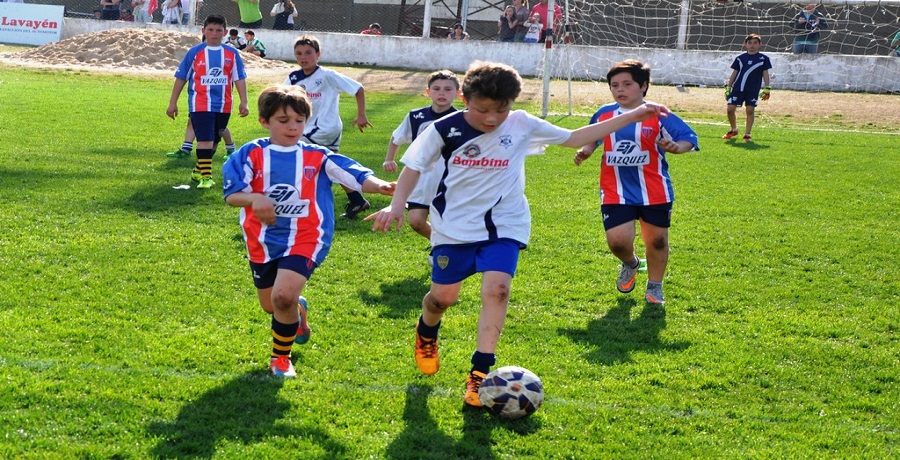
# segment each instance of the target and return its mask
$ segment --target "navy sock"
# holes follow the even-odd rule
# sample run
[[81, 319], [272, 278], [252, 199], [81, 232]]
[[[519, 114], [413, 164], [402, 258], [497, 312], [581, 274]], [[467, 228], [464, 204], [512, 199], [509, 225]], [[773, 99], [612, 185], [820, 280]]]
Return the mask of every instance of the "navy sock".
[[417, 331], [420, 336], [424, 338], [434, 338], [438, 337], [438, 332], [441, 324], [440, 321], [434, 326], [429, 326], [425, 324], [421, 316], [420, 317], [417, 326]]
[[472, 365], [473, 365], [471, 370], [481, 372], [485, 374], [489, 373], [490, 367], [494, 365], [496, 361], [496, 356], [492, 353], [484, 353], [477, 351], [475, 351], [472, 356], [471, 361]]
[[351, 203], [355, 205], [359, 205], [364, 204], [366, 200], [360, 192], [356, 191], [352, 191], [347, 193], [348, 198]]

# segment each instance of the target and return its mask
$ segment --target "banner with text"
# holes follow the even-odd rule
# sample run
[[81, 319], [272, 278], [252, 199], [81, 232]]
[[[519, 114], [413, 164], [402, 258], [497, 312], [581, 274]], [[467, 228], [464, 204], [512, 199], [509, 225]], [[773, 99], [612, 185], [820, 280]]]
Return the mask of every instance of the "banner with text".
[[0, 2], [0, 43], [35, 45], [41, 45], [60, 40], [64, 14], [64, 6], [56, 5], [46, 5]]

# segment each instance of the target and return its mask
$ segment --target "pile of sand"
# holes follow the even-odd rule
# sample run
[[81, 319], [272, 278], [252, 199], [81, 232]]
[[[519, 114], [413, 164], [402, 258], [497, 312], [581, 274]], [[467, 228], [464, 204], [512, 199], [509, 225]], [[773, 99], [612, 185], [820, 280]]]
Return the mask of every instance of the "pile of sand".
[[[177, 67], [189, 48], [200, 42], [200, 35], [174, 31], [140, 28], [125, 28], [108, 30], [79, 35], [68, 39], [19, 52], [3, 54], [3, 58], [34, 66], [97, 69], [151, 74], [164, 73], [170, 76]], [[285, 75], [295, 67], [282, 61], [263, 59], [248, 53], [241, 53], [247, 69], [275, 71]]]

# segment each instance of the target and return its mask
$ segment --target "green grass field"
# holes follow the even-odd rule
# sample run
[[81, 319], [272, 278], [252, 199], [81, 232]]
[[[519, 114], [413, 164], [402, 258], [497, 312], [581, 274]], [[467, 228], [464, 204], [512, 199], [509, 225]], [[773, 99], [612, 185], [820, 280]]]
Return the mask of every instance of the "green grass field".
[[[442, 371], [432, 377], [420, 375], [412, 362], [412, 328], [428, 285], [427, 242], [408, 229], [384, 235], [371, 233], [369, 224], [339, 220], [334, 249], [307, 286], [313, 339], [295, 349], [297, 380], [279, 381], [268, 376], [269, 319], [257, 305], [234, 208], [224, 205], [220, 190], [172, 189], [187, 182], [193, 160], [172, 160], [163, 155], [180, 145], [185, 120], [164, 117], [172, 81], [85, 73], [0, 68], [0, 207], [6, 215], [0, 238], [0, 458], [386, 458], [390, 459], [811, 458], [896, 458], [900, 452], [900, 292], [898, 288], [900, 177], [896, 136], [853, 133], [823, 136], [818, 143], [795, 142], [809, 132], [758, 124], [752, 145], [721, 141], [722, 124], [696, 123], [702, 151], [669, 158], [677, 193], [664, 309], [644, 305], [642, 275], [634, 293], [622, 296], [613, 288], [618, 265], [606, 247], [599, 215], [596, 158], [578, 169], [571, 164], [572, 151], [555, 147], [528, 161], [528, 193], [534, 219], [531, 246], [522, 253], [497, 364], [525, 366], [542, 377], [546, 391], [545, 405], [530, 419], [504, 423], [481, 411], [462, 408], [463, 383], [475, 342], [479, 277], [467, 280], [459, 303], [448, 311], [441, 333]], [[347, 126], [342, 151], [379, 172], [390, 133], [409, 109], [428, 103], [422, 98], [370, 92], [369, 117], [375, 127], [361, 134]], [[232, 119], [232, 130], [239, 143], [266, 135], [253, 116]], [[550, 120], [572, 129], [585, 124], [586, 117], [557, 117]], [[711, 114], [685, 114], [687, 120], [711, 119]], [[387, 197], [370, 196], [374, 206], [387, 205]], [[260, 87], [251, 85], [252, 115]], [[344, 97], [344, 113], [352, 113], [352, 98]], [[213, 174], [221, 172], [221, 146]]]

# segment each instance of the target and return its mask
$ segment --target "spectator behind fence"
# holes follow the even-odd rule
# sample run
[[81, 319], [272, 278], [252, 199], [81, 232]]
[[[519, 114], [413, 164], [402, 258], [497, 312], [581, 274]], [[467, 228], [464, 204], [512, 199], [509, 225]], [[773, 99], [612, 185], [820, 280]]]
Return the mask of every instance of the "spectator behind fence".
[[900, 57], [900, 30], [894, 35], [890, 45], [893, 51], [889, 54], [894, 57]]
[[371, 23], [368, 28], [360, 32], [361, 34], [368, 35], [382, 35], [381, 28], [380, 24], [378, 23]]
[[461, 23], [455, 23], [452, 27], [450, 33], [448, 34], [447, 39], [452, 40], [469, 40], [469, 33], [465, 32]]
[[101, 19], [106, 20], [120, 20], [120, 0], [100, 0], [100, 5], [102, 8], [101, 15]]
[[275, 20], [272, 28], [276, 30], [293, 30], [293, 23], [292, 18], [298, 15], [297, 9], [291, 0], [277, 0], [269, 15], [275, 18]]
[[125, 8], [124, 8], [120, 10], [120, 20], [123, 21], [132, 22], [135, 20], [131, 9]]
[[528, 28], [526, 24], [530, 16], [530, 12], [527, 0], [513, 0], [512, 6], [515, 8], [517, 25], [513, 42], [524, 42], [526, 33], [528, 32]]
[[193, 17], [195, 10], [199, 7], [203, 0], [181, 0], [181, 25], [193, 25]]
[[177, 25], [180, 24], [181, 18], [181, 0], [167, 0], [162, 9], [162, 24], [173, 24]]
[[133, 0], [131, 4], [134, 12], [134, 21], [140, 23], [149, 23], [153, 22], [153, 14], [158, 7], [158, 4], [157, 0]]
[[239, 27], [244, 28], [258, 28], [262, 27], [262, 14], [259, 8], [259, 0], [233, 0], [238, 4], [240, 15], [240, 20]]
[[527, 30], [524, 40], [525, 43], [537, 43], [540, 39], [542, 33], [543, 25], [539, 14], [533, 14], [525, 23]]
[[262, 58], [266, 58], [266, 48], [264, 44], [258, 39], [256, 39], [255, 32], [251, 30], [247, 30], [245, 33], [245, 37], [247, 44], [244, 50], [249, 53], [253, 54]]
[[793, 54], [816, 54], [818, 49], [818, 44], [820, 37], [820, 31], [828, 29], [828, 23], [824, 18], [816, 9], [816, 4], [810, 3], [791, 20], [790, 27], [798, 32], [793, 43]]
[[[549, 8], [548, 4], [548, 0], [541, 0], [531, 11], [531, 15], [537, 14], [540, 15], [540, 21], [543, 26], [539, 40], [541, 42], [545, 41], [547, 32], [551, 27], [548, 23], [548, 12]], [[554, 3], [554, 24], [552, 27], [553, 31], [558, 31], [562, 18], [562, 11], [558, 3]]]
[[498, 42], [510, 42], [514, 41], [515, 31], [518, 24], [516, 17], [515, 8], [512, 6], [507, 6], [505, 9], [498, 22], [499, 31], [498, 32]]

